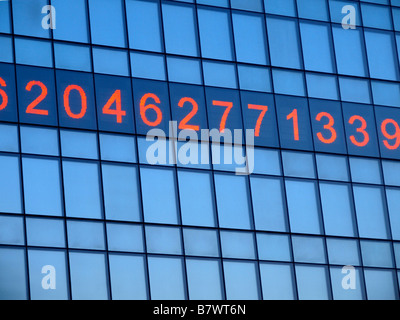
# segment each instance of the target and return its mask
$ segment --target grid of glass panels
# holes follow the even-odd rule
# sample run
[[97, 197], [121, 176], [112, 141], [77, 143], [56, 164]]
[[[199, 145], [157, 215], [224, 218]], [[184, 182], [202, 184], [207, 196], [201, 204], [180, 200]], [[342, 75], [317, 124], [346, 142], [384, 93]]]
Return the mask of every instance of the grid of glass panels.
[[[276, 106], [278, 129], [282, 132], [279, 116], [285, 105], [304, 106], [311, 116], [321, 105], [330, 106], [333, 115], [345, 118], [355, 112], [367, 112], [371, 117], [375, 132], [367, 132], [370, 138], [385, 139], [390, 147], [397, 145], [397, 132], [379, 132], [379, 114], [397, 114], [400, 105], [398, 33], [400, 26], [400, 1], [284, 0], [169, 1], [141, 0], [41, 0], [29, 1], [15, 0], [0, 2], [0, 78], [1, 110], [5, 110], [4, 93], [16, 112], [5, 115], [0, 123], [0, 297], [7, 299], [399, 299], [400, 265], [400, 164], [398, 155], [390, 156], [378, 143], [364, 154], [351, 150], [349, 140], [330, 150], [317, 146], [314, 127], [309, 125], [309, 141], [299, 148], [283, 143], [277, 132], [268, 132], [274, 141], [256, 143], [254, 172], [249, 176], [237, 176], [230, 165], [148, 164], [146, 155], [149, 145], [144, 136], [147, 130], [135, 108], [139, 98], [154, 90], [164, 103], [163, 115], [169, 120], [176, 115], [173, 107], [183, 93], [190, 95], [204, 107], [213, 96], [234, 100], [243, 110], [231, 116], [239, 128], [246, 128], [246, 99], [266, 99]], [[62, 115], [64, 88], [76, 80], [84, 88], [91, 117], [77, 125]], [[127, 107], [120, 129], [102, 118], [102, 108], [117, 87]], [[356, 8], [356, 29], [343, 29], [341, 23], [345, 4]], [[42, 27], [42, 7], [51, 4], [56, 10], [55, 30]], [[40, 81], [46, 88], [46, 98], [31, 107], [36, 118], [26, 115], [26, 105], [32, 102], [32, 93], [41, 94], [33, 80]], [[343, 289], [343, 265], [355, 267], [356, 287], [353, 291]], [[49, 271], [48, 265], [56, 269], [56, 289], [43, 289], [43, 279]], [[211, 128], [219, 124], [218, 116], [208, 109], [199, 122]], [[166, 139], [166, 148], [174, 150], [183, 147]], [[15, 88], [15, 95], [9, 94], [9, 88]], [[349, 136], [349, 128], [341, 130]], [[47, 111], [46, 118], [38, 117]]]

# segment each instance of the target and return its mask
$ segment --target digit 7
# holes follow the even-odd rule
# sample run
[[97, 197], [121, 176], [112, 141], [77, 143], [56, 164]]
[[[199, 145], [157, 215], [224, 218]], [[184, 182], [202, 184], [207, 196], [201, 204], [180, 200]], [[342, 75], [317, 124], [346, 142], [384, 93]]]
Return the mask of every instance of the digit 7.
[[215, 106], [219, 106], [226, 107], [226, 110], [225, 110], [221, 119], [220, 126], [220, 132], [223, 133], [225, 129], [228, 116], [233, 106], [233, 104], [232, 102], [228, 102], [222, 101], [213, 100], [212, 103]]
[[255, 130], [255, 136], [258, 137], [259, 137], [260, 133], [260, 130], [263, 119], [265, 115], [268, 110], [268, 106], [249, 104], [248, 103], [248, 108], [254, 110], [261, 110], [261, 112], [257, 120]]

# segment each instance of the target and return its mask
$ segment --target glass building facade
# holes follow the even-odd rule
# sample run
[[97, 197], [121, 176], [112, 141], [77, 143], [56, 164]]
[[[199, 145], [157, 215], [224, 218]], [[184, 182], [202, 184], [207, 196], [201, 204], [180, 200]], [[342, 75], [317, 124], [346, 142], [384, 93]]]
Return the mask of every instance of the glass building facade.
[[[399, 299], [400, 258], [400, 0], [394, 0], [74, 0], [0, 0], [0, 299], [253, 299]], [[169, 120], [177, 121], [180, 129], [255, 129], [254, 170], [250, 175], [237, 175], [233, 164], [185, 163], [176, 160], [152, 165], [145, 156], [151, 145], [145, 136], [152, 127], [165, 130], [167, 152], [174, 157], [186, 143], [168, 141]], [[351, 26], [341, 23], [348, 14], [350, 22]]]

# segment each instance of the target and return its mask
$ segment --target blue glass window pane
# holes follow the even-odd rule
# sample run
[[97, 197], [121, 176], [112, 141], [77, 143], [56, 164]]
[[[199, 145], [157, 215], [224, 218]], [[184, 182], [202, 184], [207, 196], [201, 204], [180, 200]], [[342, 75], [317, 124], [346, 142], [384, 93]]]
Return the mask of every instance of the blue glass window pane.
[[144, 216], [145, 222], [165, 223], [176, 224], [178, 223], [178, 218], [176, 192], [174, 173], [172, 170], [143, 168], [140, 168]]
[[220, 234], [221, 240], [222, 256], [225, 258], [251, 259], [256, 259], [256, 254], [254, 242], [254, 234], [250, 232], [239, 232], [225, 231], [221, 231]]
[[97, 134], [90, 132], [75, 131], [69, 130], [61, 130], [60, 133], [61, 142], [62, 156], [67, 157], [72, 157], [90, 159], [98, 159]]
[[254, 173], [274, 175], [281, 175], [280, 160], [280, 153], [275, 150], [264, 149], [262, 148], [254, 148]]
[[306, 73], [307, 88], [309, 97], [316, 98], [336, 100], [340, 99], [339, 98], [338, 93], [337, 82], [336, 77], [316, 74]]
[[19, 152], [18, 131], [18, 127], [15, 125], [0, 124], [0, 151], [13, 152]]
[[339, 77], [339, 83], [341, 95], [342, 100], [352, 102], [371, 103], [371, 97], [369, 85], [369, 81], [363, 79], [349, 78]]
[[113, 300], [143, 300], [148, 299], [146, 274], [145, 271], [145, 261], [142, 256], [124, 255], [110, 254], [109, 256], [111, 291]]
[[327, 238], [327, 247], [329, 262], [331, 264], [344, 265], [342, 266], [348, 265], [357, 266], [361, 264], [360, 261], [358, 240], [348, 239], [331, 238]]
[[166, 299], [171, 300], [181, 300], [185, 299], [185, 289], [183, 271], [183, 262], [181, 258], [175, 258], [153, 257], [148, 257], [148, 264], [151, 296], [153, 300], [162, 300]]
[[72, 299], [75, 300], [108, 300], [108, 289], [105, 263], [106, 263], [105, 255], [101, 253], [86, 253], [70, 252], [69, 255]]
[[198, 259], [187, 259], [186, 261], [189, 295], [192, 300], [219, 300], [223, 299], [222, 283], [221, 278], [221, 270], [219, 261], [214, 260]]
[[[66, 255], [64, 251], [57, 251], [33, 250], [28, 250], [29, 272], [30, 291], [32, 300], [68, 300], [68, 283], [66, 261]], [[50, 266], [54, 267], [56, 285], [54, 289], [49, 289], [45, 290], [42, 286], [42, 281], [46, 275], [50, 275], [50, 271], [42, 268], [45, 266]], [[41, 272], [45, 270], [45, 274]]]
[[159, 5], [157, 1], [128, 0], [126, 3], [126, 7], [129, 39], [130, 47], [134, 49], [162, 52], [162, 39], [160, 29], [160, 22]]
[[253, 63], [262, 65], [266, 65], [268, 63], [266, 43], [265, 24], [262, 16], [255, 15], [234, 14], [232, 15], [236, 54], [237, 62]]
[[257, 243], [259, 259], [264, 260], [287, 261], [291, 261], [291, 255], [290, 240], [288, 236], [286, 235], [277, 234], [257, 233]]
[[286, 180], [286, 188], [290, 223], [292, 232], [299, 233], [308, 233], [319, 234], [321, 233], [321, 229], [318, 204], [317, 203], [316, 185], [314, 182], [291, 180]]
[[[48, 38], [50, 37], [50, 29], [44, 29], [42, 26], [42, 20], [45, 16], [45, 14], [42, 14], [42, 8], [48, 5], [48, 0], [38, 0], [34, 1], [18, 0], [13, 0], [12, 5], [14, 30], [15, 34], [25, 35], [30, 36]], [[49, 14], [47, 10], [46, 15]], [[47, 25], [47, 19], [45, 19], [46, 23]]]
[[380, 169], [380, 161], [373, 159], [356, 158], [350, 157], [349, 160], [352, 178], [353, 182], [366, 183], [377, 184], [381, 184], [382, 182], [381, 174]]
[[[174, 156], [174, 152], [172, 149], [173, 144], [171, 140], [165, 139], [161, 137], [157, 138], [154, 138], [149, 135], [145, 137], [147, 138], [141, 137], [136, 138], [138, 142], [139, 160], [140, 163], [155, 165], [163, 165], [172, 166], [175, 161]], [[148, 151], [152, 150], [153, 152]]]
[[258, 285], [258, 281], [257, 268], [256, 263], [250, 262], [233, 262], [224, 260], [223, 263], [224, 272], [226, 289], [226, 299], [231, 300], [259, 300], [260, 289]]
[[[348, 1], [340, 0], [329, 0], [330, 13], [332, 22], [341, 24], [343, 19], [349, 12], [347, 9], [346, 13], [342, 13], [342, 8], [347, 5], [352, 5], [355, 9], [355, 25], [356, 27], [361, 25], [361, 20], [360, 18], [361, 16], [359, 8], [359, 4], [354, 1], [353, 0], [350, 4]], [[349, 31], [352, 29], [347, 29], [343, 31]], [[349, 23], [349, 20], [347, 20], [346, 23]], [[341, 25], [340, 28], [342, 28]]]
[[220, 227], [225, 228], [251, 229], [250, 213], [248, 199], [247, 182], [246, 177], [222, 174], [215, 174], [215, 183], [217, 202], [218, 212]]
[[327, 21], [329, 20], [328, 13], [327, 3], [326, 0], [297, 0], [298, 14], [300, 19], [301, 18], [316, 20], [320, 20]]
[[64, 188], [65, 197], [66, 215], [70, 217], [102, 218], [102, 213], [100, 197], [99, 174], [99, 169], [98, 164], [95, 163], [81, 162], [63, 161], [63, 166]]
[[228, 0], [196, 0], [197, 4], [203, 4], [215, 6], [225, 7], [229, 7]]
[[[296, 21], [287, 19], [267, 17], [267, 24], [269, 44], [270, 51], [271, 65], [275, 66], [299, 69], [301, 68], [301, 57], [299, 48], [300, 44], [298, 38], [298, 26]], [[284, 1], [278, 1], [272, 0], [276, 3], [280, 4]]]
[[71, 248], [86, 249], [90, 249], [105, 250], [104, 229], [103, 223], [99, 222], [89, 222], [75, 221], [69, 220], [71, 221], [67, 221], [68, 239], [68, 246]]
[[352, 210], [352, 204], [349, 185], [344, 184], [320, 183], [320, 187], [322, 210], [324, 218], [325, 230], [326, 234], [330, 235], [345, 236], [356, 236], [354, 222], [354, 216]]
[[214, 10], [198, 9], [199, 31], [202, 56], [205, 58], [227, 60], [233, 60], [232, 44], [231, 29], [231, 25], [228, 11], [224, 10]]
[[10, 2], [8, 1], [4, 1], [0, 3], [0, 32], [7, 33], [11, 33], [11, 28], [10, 9]]
[[145, 226], [146, 239], [147, 251], [150, 253], [178, 254], [182, 254], [181, 235], [180, 228], [171, 227]]
[[304, 74], [301, 72], [283, 70], [273, 69], [272, 72], [274, 84], [274, 89], [275, 93], [280, 94], [292, 95], [301, 96], [306, 96], [304, 84]]
[[271, 92], [272, 90], [270, 70], [266, 68], [248, 66], [246, 65], [238, 65], [238, 70], [240, 89], [245, 90], [259, 91], [266, 92]]
[[257, 177], [252, 176], [250, 179], [251, 184], [253, 209], [254, 215], [255, 227], [257, 230], [280, 231], [287, 231], [287, 222], [283, 196], [282, 183], [280, 179]]
[[365, 299], [363, 291], [364, 291], [363, 286], [362, 270], [358, 268], [355, 269], [356, 275], [355, 281], [356, 285], [355, 289], [347, 289], [349, 290], [344, 289], [342, 285], [342, 281], [347, 274], [342, 273], [342, 268], [338, 267], [330, 267], [331, 285], [332, 283], [333, 299], [336, 300], [361, 300]]
[[186, 59], [171, 57], [167, 57], [168, 75], [169, 81], [175, 82], [179, 82], [197, 84], [202, 84], [201, 69], [201, 65], [199, 60], [191, 59]]
[[21, 141], [21, 145], [22, 153], [39, 154], [46, 155], [59, 156], [58, 135], [58, 130], [54, 129], [37, 127], [30, 127], [20, 126]]
[[27, 244], [31, 246], [37, 246], [60, 247], [65, 247], [65, 239], [64, 222], [63, 220], [35, 218], [27, 218], [26, 222], [27, 234]]
[[323, 238], [315, 237], [293, 236], [292, 241], [294, 260], [296, 262], [322, 263], [326, 263], [326, 257], [325, 253], [324, 240]]
[[110, 165], [102, 164], [103, 187], [104, 197], [105, 214], [107, 219], [115, 220], [134, 221], [141, 221], [140, 204], [139, 193], [137, 179], [137, 170], [135, 167]]
[[354, 186], [353, 189], [358, 225], [360, 237], [388, 239], [388, 232], [386, 223], [386, 214], [382, 198], [383, 196], [381, 188]]
[[394, 161], [381, 161], [382, 165], [383, 173], [384, 177], [385, 185], [400, 186], [400, 162]]
[[190, 228], [185, 228], [183, 231], [185, 250], [186, 255], [200, 256], [211, 257], [219, 257], [219, 243], [217, 231], [213, 230], [194, 229]]
[[198, 49], [196, 32], [195, 27], [196, 22], [193, 7], [189, 6], [178, 5], [162, 4], [163, 22], [164, 26], [165, 44], [167, 53], [186, 55], [191, 56], [198, 56]]
[[144, 252], [143, 234], [142, 226], [128, 224], [107, 223], [107, 232], [108, 250], [112, 251], [133, 252]]
[[295, 266], [299, 300], [329, 300], [329, 289], [327, 281], [327, 268], [322, 266], [315, 266], [297, 265]]
[[392, 28], [390, 9], [390, 7], [365, 4], [361, 4], [361, 9], [364, 27], [368, 27], [375, 28], [391, 30]]
[[63, 1], [65, 0], [52, 0], [51, 3], [56, 9], [56, 27], [53, 31], [54, 38], [60, 40], [80, 42], [88, 43], [89, 38], [88, 31], [87, 11], [86, 4], [86, 0]]
[[282, 154], [282, 158], [284, 173], [287, 176], [309, 178], [315, 178], [315, 172], [313, 155], [310, 153], [291, 152], [285, 151]]
[[190, 225], [214, 227], [215, 225], [215, 213], [213, 199], [212, 183], [210, 174], [208, 173], [195, 172], [179, 170], [178, 172], [179, 190], [181, 204], [182, 224], [186, 225]]
[[56, 68], [63, 69], [91, 72], [91, 61], [90, 48], [87, 46], [82, 46], [72, 45], [60, 43], [54, 43], [55, 63]]
[[3, 179], [0, 179], [0, 193], [2, 196], [0, 199], [0, 211], [6, 213], [22, 213], [21, 190], [19, 166], [19, 158], [10, 156], [0, 156], [0, 175]]
[[53, 67], [53, 63], [52, 50], [51, 42], [47, 41], [33, 40], [29, 39], [15, 38], [15, 59], [16, 63], [30, 65], [46, 67]]
[[160, 55], [150, 54], [146, 54], [131, 52], [130, 59], [131, 57], [132, 73], [132, 77], [144, 78], [158, 80], [166, 80], [164, 56]]
[[0, 300], [25, 300], [28, 298], [27, 285], [26, 262], [25, 255], [25, 249], [0, 248], [0, 281], [1, 285], [0, 294]]
[[394, 268], [394, 258], [392, 255], [392, 247], [390, 242], [379, 241], [361, 240], [360, 242], [362, 255], [363, 259], [363, 265], [369, 267], [379, 267]]
[[260, 263], [260, 272], [262, 288], [263, 296], [264, 300], [294, 300], [296, 297], [296, 295], [294, 286], [293, 273], [292, 265], [286, 264], [264, 263]]
[[122, 50], [112, 50], [93, 47], [93, 54], [94, 72], [98, 73], [109, 74], [124, 76], [129, 76], [128, 57], [127, 52]]
[[396, 285], [395, 274], [392, 270], [364, 269], [365, 280], [367, 295], [369, 300], [393, 300], [398, 299], [398, 288]]
[[237, 88], [237, 82], [236, 69], [233, 64], [225, 63], [220, 63], [205, 61], [203, 61], [204, 81], [205, 85], [210, 86], [222, 87], [227, 88]]
[[103, 133], [99, 135], [100, 143], [100, 151], [102, 160], [110, 161], [114, 161], [127, 162], [132, 163], [137, 162], [136, 149], [136, 141], [134, 137], [125, 135], [107, 134]]
[[[392, 8], [392, 13], [394, 25], [394, 30], [396, 31], [400, 31], [400, 10], [397, 8]], [[393, 3], [392, 4], [393, 6]]]
[[323, 179], [339, 181], [349, 181], [349, 174], [347, 166], [347, 161], [346, 157], [340, 156], [336, 156], [320, 154], [316, 154], [316, 160], [317, 166], [319, 179]]
[[263, 10], [262, 0], [231, 0], [231, 7], [235, 9], [248, 10], [253, 11], [262, 12]]
[[337, 67], [338, 73], [341, 74], [365, 77], [366, 75], [366, 60], [365, 56], [363, 39], [362, 34], [359, 29], [354, 30], [350, 29], [346, 30], [340, 27], [333, 26], [332, 29], [335, 48]]
[[89, 0], [88, 4], [89, 6], [91, 29], [91, 36], [93, 44], [105, 45], [119, 47], [126, 47], [125, 24], [123, 5], [121, 0]]
[[274, 0], [264, 0], [265, 8], [266, 12], [268, 13], [280, 15], [295, 16], [296, 16], [295, 4], [295, 0], [282, 0], [278, 1]]
[[0, 215], [0, 244], [4, 244], [23, 245], [25, 244], [25, 235], [23, 222], [23, 218], [21, 217], [6, 216]]
[[391, 189], [386, 189], [386, 193], [388, 206], [389, 215], [391, 224], [392, 234], [393, 239], [398, 240], [400, 240], [400, 191], [399, 189], [395, 189], [389, 188]]
[[373, 98], [375, 105], [382, 105], [389, 106], [400, 107], [400, 85], [397, 83], [378, 81], [371, 81], [371, 85]]
[[365, 37], [370, 75], [372, 78], [376, 78], [390, 80], [399, 80], [399, 75], [397, 58], [395, 56], [395, 44], [394, 39], [391, 33], [385, 32], [369, 31], [365, 31]]
[[[0, 36], [0, 46], [2, 49], [1, 53], [0, 54], [0, 61], [3, 62], [13, 63], [14, 62], [13, 49], [13, 40], [11, 37], [7, 36]], [[0, 7], [1, 5], [3, 3], [0, 3]]]

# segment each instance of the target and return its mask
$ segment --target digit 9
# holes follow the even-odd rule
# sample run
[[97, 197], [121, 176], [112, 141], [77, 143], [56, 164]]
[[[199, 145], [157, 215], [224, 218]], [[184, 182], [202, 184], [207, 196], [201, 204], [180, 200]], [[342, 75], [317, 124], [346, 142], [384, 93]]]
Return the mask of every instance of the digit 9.
[[[390, 150], [396, 150], [400, 145], [400, 129], [399, 125], [395, 120], [391, 119], [386, 119], [382, 122], [381, 127], [381, 131], [384, 136], [387, 140], [383, 140], [383, 142], [386, 148]], [[388, 125], [390, 125], [394, 126], [395, 131], [396, 132], [392, 134], [388, 132]], [[394, 141], [396, 142], [392, 145], [390, 144], [388, 140], [396, 140]]]

